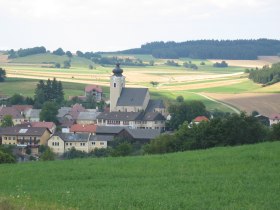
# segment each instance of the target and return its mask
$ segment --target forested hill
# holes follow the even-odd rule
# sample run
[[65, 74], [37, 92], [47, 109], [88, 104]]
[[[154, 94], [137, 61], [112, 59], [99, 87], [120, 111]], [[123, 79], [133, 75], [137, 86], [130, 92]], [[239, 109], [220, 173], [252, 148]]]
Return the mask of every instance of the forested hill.
[[171, 42], [165, 42], [161, 41], [157, 42], [153, 42], [142, 45], [141, 48], [129, 49], [117, 53], [132, 54], [151, 54], [157, 58], [164, 58], [173, 59], [181, 57], [186, 57], [200, 59], [257, 59], [257, 56], [263, 55], [267, 56], [280, 55], [280, 40], [260, 39], [255, 40], [203, 40], [180, 42], [181, 43]]

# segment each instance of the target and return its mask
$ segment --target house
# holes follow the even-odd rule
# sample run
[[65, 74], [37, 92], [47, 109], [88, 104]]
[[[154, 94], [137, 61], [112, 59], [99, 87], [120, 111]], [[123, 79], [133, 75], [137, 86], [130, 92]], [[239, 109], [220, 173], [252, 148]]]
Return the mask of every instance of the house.
[[10, 115], [12, 116], [12, 120], [14, 125], [18, 124], [22, 124], [20, 123], [24, 122], [24, 118], [18, 110], [13, 107], [2, 107], [4, 106], [0, 107], [0, 123], [1, 123], [3, 119], [6, 115]]
[[25, 113], [33, 108], [33, 106], [31, 105], [13, 105], [11, 106], [22, 114], [20, 115], [24, 115], [23, 116], [27, 114]]
[[87, 85], [85, 88], [85, 97], [92, 96], [93, 96], [96, 101], [98, 102], [102, 100], [102, 97], [103, 91], [101, 87], [97, 85]]
[[73, 124], [70, 128], [70, 132], [73, 133], [86, 133], [90, 134], [91, 132], [91, 134], [94, 133], [95, 135], [96, 131], [96, 125], [94, 124], [87, 124], [83, 125], [79, 124]]
[[269, 118], [270, 126], [273, 126], [271, 125], [276, 124], [280, 122], [280, 114], [272, 114]]
[[84, 112], [79, 112], [79, 114], [76, 120], [76, 123], [79, 124], [84, 124], [82, 125], [89, 124], [96, 124], [97, 122], [97, 116], [102, 112], [92, 111], [88, 111]]
[[25, 114], [25, 119], [30, 122], [39, 122], [40, 120], [40, 115], [41, 109], [30, 109], [26, 111]]
[[137, 141], [140, 143], [146, 143], [155, 138], [161, 134], [160, 130], [152, 129], [132, 129], [127, 127], [117, 126], [97, 126], [96, 129], [96, 135], [99, 136], [111, 136], [114, 138], [123, 138], [128, 139], [133, 141]]
[[94, 150], [96, 148], [107, 148], [107, 142], [113, 140], [113, 136], [101, 136], [84, 133], [64, 133], [58, 132], [53, 135], [48, 141], [48, 145], [53, 151], [55, 153], [60, 155], [70, 150], [73, 148], [80, 151], [87, 152], [87, 153]]
[[56, 128], [56, 127], [55, 123], [51, 122], [31, 122], [30, 125], [31, 123], [31, 127], [42, 128], [48, 128], [51, 133], [53, 134], [55, 132]]
[[2, 128], [0, 135], [2, 136], [2, 143], [5, 144], [10, 144], [15, 145], [19, 144], [28, 145], [46, 145], [47, 141], [50, 136], [51, 133], [48, 128], [37, 127], [33, 128], [34, 127], [23, 128], [19, 126], [14, 126], [16, 127], [12, 127]]
[[27, 147], [30, 147], [32, 150], [32, 154], [38, 154], [38, 149], [39, 145], [46, 145], [51, 133], [48, 128], [32, 128], [34, 127], [23, 128], [20, 126], [17, 126], [13, 127], [9, 127], [1, 129], [0, 134], [0, 135], [2, 139], [2, 144], [11, 145], [17, 145], [18, 149], [19, 147], [21, 151], [21, 153], [25, 153]]
[[193, 120], [193, 123], [198, 124], [204, 121], [207, 122], [210, 120], [206, 117], [204, 116], [199, 116], [197, 117]]
[[157, 112], [146, 112], [148, 113], [142, 112], [102, 112], [97, 118], [97, 125], [102, 126], [123, 126], [131, 128], [152, 129], [158, 129], [162, 131], [166, 130], [165, 129], [165, 118], [161, 113]]

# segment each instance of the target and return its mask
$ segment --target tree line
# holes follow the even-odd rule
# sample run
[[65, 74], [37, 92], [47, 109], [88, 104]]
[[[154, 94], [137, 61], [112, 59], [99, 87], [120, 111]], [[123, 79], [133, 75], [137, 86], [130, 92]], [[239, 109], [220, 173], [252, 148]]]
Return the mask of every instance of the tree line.
[[201, 40], [181, 42], [166, 42], [160, 41], [148, 43], [141, 46], [141, 48], [129, 49], [130, 50], [119, 51], [119, 53], [130, 54], [150, 54], [157, 58], [173, 59], [177, 59], [181, 57], [187, 57], [197, 59], [239, 59], [243, 60], [250, 59], [257, 59], [257, 56], [262, 55], [276, 55], [280, 53], [280, 40], [264, 39], [258, 39], [256, 40]]
[[226, 117], [220, 118], [214, 118], [209, 121], [204, 121], [198, 124], [194, 124], [190, 127], [188, 123], [184, 122], [174, 134], [164, 134], [154, 139], [144, 147], [144, 152], [150, 154], [157, 154], [174, 152], [190, 150], [203, 149], [219, 146], [231, 146], [257, 143], [272, 140], [280, 140], [280, 123], [272, 126], [272, 129], [260, 123], [258, 119], [252, 116], [248, 116], [244, 113], [239, 114], [232, 114]]
[[280, 63], [275, 63], [277, 64], [273, 64], [270, 68], [269, 66], [265, 66], [261, 69], [255, 69], [248, 70], [250, 69], [245, 70], [246, 73], [249, 73], [249, 79], [253, 80], [256, 83], [260, 83], [266, 85], [270, 85], [275, 83], [280, 82]]
[[37, 54], [45, 53], [47, 52], [45, 47], [41, 46], [42, 47], [37, 47], [22, 49], [22, 48], [16, 51], [12, 49], [8, 51], [8, 58], [11, 59], [19, 57], [21, 57]]

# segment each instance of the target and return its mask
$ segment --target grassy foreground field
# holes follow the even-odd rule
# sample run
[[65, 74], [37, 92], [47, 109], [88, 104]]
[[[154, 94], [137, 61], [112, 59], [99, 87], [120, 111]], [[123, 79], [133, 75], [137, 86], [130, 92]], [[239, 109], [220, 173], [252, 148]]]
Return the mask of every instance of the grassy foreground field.
[[280, 203], [279, 197], [280, 193], [280, 142], [274, 142], [228, 148], [217, 148], [206, 150], [161, 155], [117, 158], [91, 159], [80, 159], [64, 161], [46, 162], [39, 162], [11, 165], [0, 165], [0, 178], [1, 182], [0, 193], [0, 206], [9, 209], [169, 209], [279, 209]]

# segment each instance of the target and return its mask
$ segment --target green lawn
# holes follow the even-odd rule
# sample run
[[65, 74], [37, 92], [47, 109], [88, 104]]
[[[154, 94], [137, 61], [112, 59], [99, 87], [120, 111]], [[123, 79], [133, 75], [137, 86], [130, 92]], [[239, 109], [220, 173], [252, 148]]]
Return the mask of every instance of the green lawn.
[[[33, 97], [36, 86], [37, 85], [39, 80], [34, 79], [14, 78], [7, 78], [5, 82], [1, 83], [0, 84], [0, 94], [10, 96], [16, 93], [21, 94], [25, 96], [29, 96]], [[84, 89], [86, 85], [86, 84], [73, 83], [67, 82], [62, 82], [64, 90], [65, 95], [65, 99], [68, 99], [68, 96], [73, 96], [84, 95]], [[103, 91], [108, 95], [109, 89], [108, 87], [103, 87]]]
[[161, 209], [211, 209], [215, 210], [224, 209], [279, 209], [280, 203], [280, 180], [279, 176], [280, 170], [280, 142], [272, 142], [245, 146], [221, 148], [161, 155], [118, 158], [86, 159], [79, 159], [63, 161], [45, 162], [35, 162], [11, 165], [0, 165], [0, 177], [1, 181], [0, 194], [0, 205], [10, 209], [107, 209]]
[[[69, 60], [69, 59], [66, 55], [60, 56], [49, 53], [45, 53], [47, 54], [39, 54], [22, 57], [16, 58], [11, 60], [10, 62], [13, 63], [32, 64], [52, 63], [60, 63], [62, 66], [64, 61]], [[79, 66], [88, 67], [89, 64], [94, 64], [93, 62], [87, 59], [76, 56], [73, 56], [71, 60], [72, 60], [71, 63], [72, 66]]]

